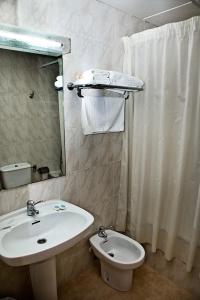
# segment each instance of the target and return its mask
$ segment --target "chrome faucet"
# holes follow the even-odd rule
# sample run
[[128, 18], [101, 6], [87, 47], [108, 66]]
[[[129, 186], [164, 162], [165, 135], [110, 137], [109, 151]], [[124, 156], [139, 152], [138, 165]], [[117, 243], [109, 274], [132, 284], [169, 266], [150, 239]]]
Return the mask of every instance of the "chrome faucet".
[[102, 226], [100, 226], [98, 230], [98, 236], [104, 238], [104, 241], [107, 241], [107, 236], [108, 236], [106, 232], [107, 229], [113, 229], [113, 226], [106, 227]]
[[35, 205], [44, 201], [42, 200], [35, 202], [32, 200], [28, 200], [27, 203], [27, 215], [30, 216], [36, 216], [34, 215], [39, 214], [39, 210], [35, 209]]

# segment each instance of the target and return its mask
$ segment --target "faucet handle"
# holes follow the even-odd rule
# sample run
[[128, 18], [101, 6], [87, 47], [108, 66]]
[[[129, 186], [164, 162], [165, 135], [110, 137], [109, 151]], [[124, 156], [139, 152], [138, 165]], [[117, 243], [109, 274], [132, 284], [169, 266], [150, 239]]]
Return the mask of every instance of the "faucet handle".
[[43, 201], [45, 200], [40, 200], [36, 202], [34, 202], [34, 205], [41, 203], [45, 202]]
[[45, 202], [42, 200], [40, 200], [36, 202], [32, 200], [28, 200], [27, 203], [27, 205], [33, 205], [33, 206], [40, 203]]

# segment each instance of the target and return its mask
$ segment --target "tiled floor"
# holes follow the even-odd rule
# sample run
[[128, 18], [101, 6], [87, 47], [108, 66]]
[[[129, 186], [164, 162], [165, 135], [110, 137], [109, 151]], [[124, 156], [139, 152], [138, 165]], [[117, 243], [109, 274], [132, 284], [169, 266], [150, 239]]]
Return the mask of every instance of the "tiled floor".
[[129, 292], [119, 292], [111, 288], [102, 281], [97, 267], [86, 271], [82, 273], [77, 277], [69, 282], [66, 286], [59, 291], [59, 300], [117, 300], [198, 300], [198, 298], [190, 294], [185, 290], [178, 287], [174, 283], [158, 273], [148, 266], [144, 265], [135, 271], [133, 287]]

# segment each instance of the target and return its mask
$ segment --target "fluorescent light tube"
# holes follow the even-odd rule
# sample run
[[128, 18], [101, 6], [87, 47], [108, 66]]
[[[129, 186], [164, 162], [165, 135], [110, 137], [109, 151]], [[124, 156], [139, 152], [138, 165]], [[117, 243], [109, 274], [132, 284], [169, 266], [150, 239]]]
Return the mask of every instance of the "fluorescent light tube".
[[24, 43], [31, 46], [32, 47], [40, 47], [46, 49], [57, 51], [62, 51], [62, 44], [59, 42], [52, 40], [34, 36], [17, 33], [0, 30], [0, 38], [4, 38], [8, 40], [12, 40]]

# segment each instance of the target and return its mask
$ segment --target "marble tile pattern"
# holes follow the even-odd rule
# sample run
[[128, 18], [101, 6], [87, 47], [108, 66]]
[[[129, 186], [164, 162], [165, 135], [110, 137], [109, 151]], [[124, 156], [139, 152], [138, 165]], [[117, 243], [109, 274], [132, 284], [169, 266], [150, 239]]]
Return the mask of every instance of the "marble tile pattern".
[[1, 23], [5, 23], [15, 25], [17, 24], [17, 5], [16, 0], [1, 0], [0, 3], [0, 21]]
[[[116, 205], [118, 200], [120, 168], [121, 163], [122, 133], [101, 134], [90, 136], [83, 136], [81, 128], [81, 101], [74, 92], [68, 91], [66, 87], [67, 83], [74, 80], [82, 71], [92, 68], [108, 69], [121, 71], [123, 62], [123, 45], [121, 39], [124, 35], [129, 35], [145, 29], [146, 25], [141, 21], [95, 0], [56, 0], [17, 0], [17, 15], [18, 25], [32, 30], [71, 37], [72, 52], [64, 56], [64, 80], [65, 84], [64, 97], [65, 125], [66, 165], [66, 176], [60, 178], [33, 184], [24, 188], [27, 192], [27, 197], [34, 200], [60, 198], [78, 205], [90, 211], [96, 217], [92, 232], [96, 230], [100, 224], [110, 225], [115, 223], [116, 211]], [[88, 242], [86, 238], [85, 240], [57, 257], [57, 267], [58, 285], [62, 286], [67, 281], [89, 266], [91, 261]], [[18, 207], [25, 206], [26, 197], [19, 198], [21, 189], [0, 193], [0, 214]], [[4, 280], [1, 278], [0, 295]], [[18, 190], [18, 197], [15, 196]], [[11, 200], [10, 196], [16, 200]], [[14, 295], [19, 297], [19, 293]]]
[[[54, 87], [54, 82], [59, 72], [57, 64], [47, 68], [40, 68], [41, 65], [54, 59], [43, 56], [11, 51], [0, 49], [0, 137], [1, 141], [0, 146], [0, 166], [21, 162], [28, 162], [38, 167], [48, 166], [50, 170], [55, 171], [60, 169], [60, 158], [61, 148], [60, 135], [59, 118], [58, 95]], [[34, 98], [29, 98], [32, 91], [34, 92]]]

